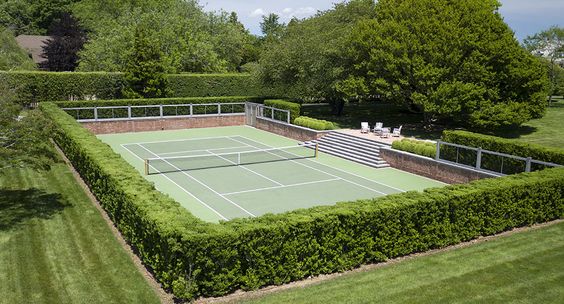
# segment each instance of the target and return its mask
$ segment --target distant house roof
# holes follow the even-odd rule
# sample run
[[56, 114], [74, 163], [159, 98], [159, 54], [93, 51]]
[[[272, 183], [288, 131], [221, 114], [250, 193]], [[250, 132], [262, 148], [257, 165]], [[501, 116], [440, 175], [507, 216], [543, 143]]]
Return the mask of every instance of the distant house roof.
[[26, 50], [36, 64], [39, 64], [47, 60], [43, 56], [43, 46], [45, 46], [47, 40], [51, 38], [50, 36], [28, 35], [20, 35], [16, 37], [17, 44], [23, 49]]

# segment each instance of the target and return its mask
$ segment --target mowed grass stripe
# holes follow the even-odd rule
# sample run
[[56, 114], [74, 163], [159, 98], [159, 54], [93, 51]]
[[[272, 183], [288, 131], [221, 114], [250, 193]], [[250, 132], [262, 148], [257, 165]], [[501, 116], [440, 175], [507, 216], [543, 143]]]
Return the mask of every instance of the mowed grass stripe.
[[462, 248], [415, 258], [368, 271], [348, 274], [341, 277], [303, 288], [296, 288], [266, 296], [249, 302], [256, 303], [440, 303], [505, 303], [509, 302], [528, 303], [560, 303], [564, 297], [564, 222], [547, 227], [514, 234]]
[[[5, 270], [0, 273], [0, 303], [140, 303], [159, 303], [158, 298], [134, 265], [96, 209], [91, 203], [66, 166], [57, 163], [49, 172], [38, 173], [30, 170], [13, 169], [0, 177], [0, 190], [4, 193], [1, 198], [8, 198], [8, 202], [3, 202], [0, 208], [0, 218], [17, 218], [10, 227], [0, 226], [0, 269]], [[41, 197], [9, 197], [17, 189], [28, 191]], [[22, 199], [30, 201], [22, 203]]]

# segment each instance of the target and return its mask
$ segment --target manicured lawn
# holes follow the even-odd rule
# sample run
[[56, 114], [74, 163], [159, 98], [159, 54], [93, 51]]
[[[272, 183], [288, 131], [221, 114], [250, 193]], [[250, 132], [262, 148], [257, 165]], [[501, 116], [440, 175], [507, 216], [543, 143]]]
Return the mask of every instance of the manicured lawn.
[[515, 138], [526, 142], [562, 148], [564, 149], [564, 101], [561, 100], [554, 103], [548, 108], [545, 116], [540, 119], [531, 120], [519, 128], [499, 133], [495, 135], [510, 138]]
[[564, 222], [544, 228], [514, 234], [467, 247], [417, 258], [364, 272], [354, 273], [304, 288], [294, 288], [248, 302], [253, 303], [438, 303], [561, 303], [564, 299]]
[[3, 171], [0, 176], [0, 303], [160, 303], [158, 298], [114, 236], [100, 214], [74, 179], [71, 173], [64, 164], [57, 164], [48, 172], [39, 173], [26, 169], [11, 169]]
[[[377, 122], [383, 122], [386, 127], [396, 127], [403, 125], [402, 133], [408, 137], [413, 137], [425, 139], [435, 139], [440, 138], [441, 133], [445, 126], [436, 125], [430, 128], [423, 125], [421, 115], [408, 112], [394, 105], [385, 104], [370, 102], [364, 103], [352, 103], [347, 105], [343, 115], [338, 117], [332, 114], [329, 106], [306, 106], [302, 108], [302, 115], [323, 119], [335, 122], [339, 128], [348, 128], [359, 129], [361, 121], [367, 121], [372, 126]], [[559, 97], [555, 101], [547, 110], [545, 116], [540, 119], [531, 120], [518, 128], [511, 128], [507, 130], [501, 130], [492, 135], [508, 138], [518, 139], [526, 142], [556, 147], [564, 148], [564, 100]]]

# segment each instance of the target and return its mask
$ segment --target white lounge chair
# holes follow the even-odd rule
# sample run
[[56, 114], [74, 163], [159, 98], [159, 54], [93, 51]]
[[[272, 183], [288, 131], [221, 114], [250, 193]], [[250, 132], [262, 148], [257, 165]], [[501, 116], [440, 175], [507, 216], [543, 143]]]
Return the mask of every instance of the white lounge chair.
[[401, 136], [401, 132], [402, 126], [398, 127], [400, 128], [394, 128], [392, 134], [393, 137], [399, 137]]
[[362, 122], [361, 125], [361, 133], [369, 133], [370, 131], [370, 127], [368, 123], [369, 122]]
[[383, 127], [383, 123], [381, 122], [377, 122], [374, 127], [373, 132], [377, 134], [381, 134]]
[[380, 137], [383, 138], [388, 138], [390, 135], [390, 129], [386, 127], [387, 128], [382, 128], [381, 130]]

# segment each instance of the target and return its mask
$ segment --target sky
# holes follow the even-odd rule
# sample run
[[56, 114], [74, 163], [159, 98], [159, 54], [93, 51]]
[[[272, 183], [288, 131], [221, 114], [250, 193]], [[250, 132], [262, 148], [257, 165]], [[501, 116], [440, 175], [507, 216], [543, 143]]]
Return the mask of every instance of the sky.
[[[260, 27], [261, 17], [266, 14], [273, 13], [280, 15], [283, 22], [288, 22], [292, 17], [305, 18], [314, 15], [317, 11], [330, 9], [334, 2], [340, 2], [333, 0], [286, 0], [270, 1], [248, 0], [200, 0], [200, 4], [208, 11], [216, 11], [222, 9], [229, 12], [234, 11], [238, 14], [240, 21], [254, 34], [261, 34]], [[548, 28], [553, 25], [564, 26], [564, 0], [501, 0], [502, 6], [500, 11], [505, 20], [514, 31], [517, 38], [521, 40], [528, 36]]]

